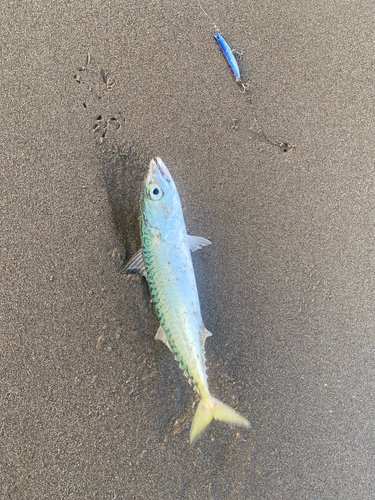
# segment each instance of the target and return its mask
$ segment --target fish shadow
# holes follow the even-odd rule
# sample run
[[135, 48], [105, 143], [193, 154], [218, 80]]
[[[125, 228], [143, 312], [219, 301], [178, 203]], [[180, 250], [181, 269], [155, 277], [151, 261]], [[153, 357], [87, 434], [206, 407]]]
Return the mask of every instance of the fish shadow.
[[121, 248], [121, 254], [119, 257], [119, 271], [123, 266], [141, 247], [139, 225], [140, 195], [146, 169], [147, 162], [138, 154], [132, 145], [126, 145], [105, 153], [102, 163], [102, 174], [105, 187], [112, 216], [113, 223]]
[[[133, 315], [140, 330], [148, 332], [153, 329], [156, 333], [158, 326], [156, 314], [150, 303], [150, 297], [146, 280], [139, 275], [126, 276], [123, 272], [124, 266], [137, 252], [141, 247], [139, 222], [140, 204], [140, 196], [146, 170], [147, 163], [136, 151], [132, 145], [118, 146], [113, 150], [105, 152], [102, 164], [102, 174], [110, 208], [114, 227], [120, 249], [116, 248], [112, 254], [113, 259], [118, 271], [126, 281], [128, 292], [134, 286], [142, 290], [141, 294], [133, 305]], [[134, 296], [138, 294], [134, 290]]]
[[[111, 212], [113, 224], [121, 251], [118, 260], [118, 271], [121, 272], [124, 266], [141, 247], [139, 222], [141, 190], [149, 161], [150, 155], [146, 158], [139, 154], [133, 145], [128, 145], [105, 151], [102, 161], [102, 176]], [[156, 387], [159, 392], [157, 397], [158, 401], [165, 401], [164, 406], [166, 410], [160, 421], [160, 413], [157, 420], [159, 437], [163, 439], [170, 428], [178, 419], [182, 418], [187, 405], [190, 401], [191, 390], [178, 366], [163, 343], [154, 339], [159, 325], [154, 308], [150, 302], [150, 297], [148, 287], [144, 278], [133, 276], [126, 276], [128, 293], [132, 294], [133, 290], [142, 285], [142, 296], [133, 309], [132, 314], [139, 331], [143, 331], [144, 349], [151, 348], [153, 356], [156, 362], [159, 381]], [[171, 395], [175, 394], [175, 402], [171, 401]]]

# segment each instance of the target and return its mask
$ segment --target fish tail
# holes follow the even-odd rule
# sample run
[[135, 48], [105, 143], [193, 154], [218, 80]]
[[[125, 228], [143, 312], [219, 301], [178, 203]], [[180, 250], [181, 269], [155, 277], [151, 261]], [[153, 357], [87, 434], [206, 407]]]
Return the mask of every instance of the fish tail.
[[194, 417], [190, 434], [190, 444], [193, 444], [196, 440], [209, 425], [213, 419], [219, 420], [231, 425], [247, 428], [252, 427], [249, 421], [234, 410], [214, 397], [210, 396], [210, 400], [205, 400], [201, 399], [199, 403], [198, 408]]

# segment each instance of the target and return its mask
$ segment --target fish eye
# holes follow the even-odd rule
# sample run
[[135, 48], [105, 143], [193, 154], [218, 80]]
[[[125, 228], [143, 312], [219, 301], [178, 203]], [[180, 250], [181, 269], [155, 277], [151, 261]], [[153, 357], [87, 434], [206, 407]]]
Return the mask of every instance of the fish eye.
[[148, 194], [151, 200], [152, 199], [153, 201], [157, 201], [161, 199], [164, 193], [160, 187], [154, 184], [151, 184], [148, 189]]

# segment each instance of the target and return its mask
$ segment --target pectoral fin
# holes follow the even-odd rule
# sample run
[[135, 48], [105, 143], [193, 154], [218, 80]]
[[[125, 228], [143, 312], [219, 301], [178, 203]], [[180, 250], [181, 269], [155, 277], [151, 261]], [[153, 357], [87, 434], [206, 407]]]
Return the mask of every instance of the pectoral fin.
[[124, 268], [122, 271], [123, 274], [133, 274], [138, 273], [142, 275], [147, 279], [147, 274], [145, 268], [144, 262], [143, 260], [142, 249], [140, 249]]
[[156, 334], [155, 338], [156, 340], [160, 340], [165, 343], [171, 352], [172, 352], [169, 342], [165, 333], [163, 329], [162, 329], [160, 325], [159, 328]]
[[209, 245], [212, 243], [210, 241], [202, 237], [188, 235], [189, 247], [191, 252], [193, 252], [197, 250], [202, 248], [204, 246]]

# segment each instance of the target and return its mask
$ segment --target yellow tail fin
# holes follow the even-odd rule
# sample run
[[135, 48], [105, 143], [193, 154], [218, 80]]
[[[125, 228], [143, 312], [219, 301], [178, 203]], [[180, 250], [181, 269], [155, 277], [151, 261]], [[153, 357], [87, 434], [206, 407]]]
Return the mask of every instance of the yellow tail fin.
[[198, 408], [194, 417], [190, 434], [190, 444], [193, 444], [196, 440], [209, 425], [213, 419], [225, 422], [231, 425], [247, 428], [251, 427], [250, 422], [234, 410], [214, 397], [210, 396], [211, 400], [207, 401], [201, 400], [199, 403]]

